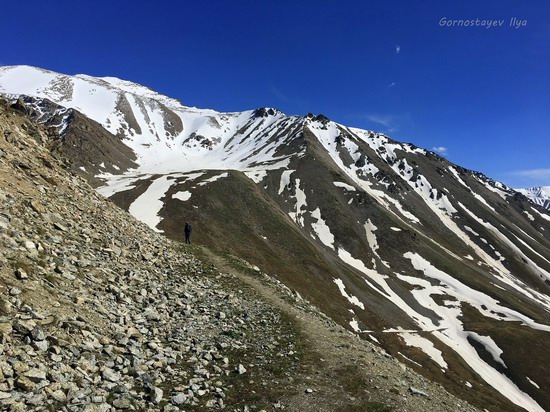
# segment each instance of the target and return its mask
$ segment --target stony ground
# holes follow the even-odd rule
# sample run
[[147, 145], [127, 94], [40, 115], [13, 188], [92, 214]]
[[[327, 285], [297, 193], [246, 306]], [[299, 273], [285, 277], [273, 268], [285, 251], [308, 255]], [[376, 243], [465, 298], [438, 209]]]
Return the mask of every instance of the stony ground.
[[47, 134], [0, 101], [0, 409], [14, 411], [212, 410], [369, 411], [470, 411], [474, 409], [418, 375], [377, 348], [342, 329], [286, 287], [236, 258], [222, 258], [203, 248], [181, 246], [152, 231], [94, 192], [81, 178], [69, 173], [65, 164], [49, 155]]

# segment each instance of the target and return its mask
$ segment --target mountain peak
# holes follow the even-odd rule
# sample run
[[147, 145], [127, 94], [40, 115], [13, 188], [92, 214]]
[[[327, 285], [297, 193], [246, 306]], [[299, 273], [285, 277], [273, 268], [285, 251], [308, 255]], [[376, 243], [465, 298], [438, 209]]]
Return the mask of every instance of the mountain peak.
[[312, 113], [308, 113], [305, 117], [310, 121], [319, 122], [323, 124], [330, 122], [330, 119], [326, 116], [322, 114], [318, 114], [316, 115]]
[[253, 111], [253, 116], [258, 118], [261, 117], [266, 117], [278, 115], [282, 115], [284, 116], [285, 114], [279, 110], [275, 108], [267, 107], [262, 107], [258, 108]]

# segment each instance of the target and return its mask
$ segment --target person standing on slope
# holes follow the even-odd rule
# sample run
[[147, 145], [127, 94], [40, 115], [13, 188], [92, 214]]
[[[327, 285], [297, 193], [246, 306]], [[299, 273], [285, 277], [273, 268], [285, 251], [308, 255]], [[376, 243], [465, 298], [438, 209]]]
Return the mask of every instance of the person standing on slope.
[[186, 222], [184, 230], [185, 236], [185, 243], [187, 244], [191, 244], [190, 238], [191, 236], [192, 229], [192, 225], [188, 222]]

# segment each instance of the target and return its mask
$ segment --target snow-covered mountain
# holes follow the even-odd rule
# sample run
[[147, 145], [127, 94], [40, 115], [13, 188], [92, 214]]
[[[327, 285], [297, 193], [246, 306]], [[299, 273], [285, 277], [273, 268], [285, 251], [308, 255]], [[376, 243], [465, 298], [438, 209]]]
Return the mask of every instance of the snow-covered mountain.
[[[287, 156], [275, 156], [277, 148], [293, 138], [279, 132], [297, 121], [273, 109], [263, 109], [234, 113], [220, 113], [215, 111], [185, 107], [175, 100], [158, 94], [140, 85], [110, 77], [96, 78], [85, 75], [69, 76], [27, 66], [0, 67], [0, 93], [13, 96], [25, 95], [40, 99], [33, 106], [41, 121], [45, 122], [49, 120], [43, 112], [44, 98], [61, 106], [51, 115], [71, 109], [76, 110], [102, 125], [109, 132], [120, 137], [137, 154], [140, 172], [166, 173], [206, 169], [276, 169], [285, 165], [288, 161]], [[62, 133], [67, 128], [66, 117], [56, 123]]]
[[321, 115], [289, 116], [270, 108], [231, 113], [192, 108], [136, 84], [112, 78], [94, 78], [86, 75], [68, 76], [26, 66], [0, 67], [0, 90], [30, 116], [58, 131], [55, 148], [71, 157], [74, 169], [98, 185], [98, 191], [155, 229], [173, 238], [181, 238], [184, 221], [194, 222], [196, 241], [251, 261], [321, 308], [325, 313], [360, 336], [375, 341], [407, 365], [440, 382], [460, 396], [488, 409], [541, 411], [550, 408], [550, 383], [545, 367], [550, 364], [550, 214], [515, 191], [479, 173], [462, 168], [429, 151], [392, 140], [386, 135], [341, 125]]
[[528, 197], [535, 203], [547, 210], [550, 210], [550, 186], [537, 186], [539, 187], [534, 187], [523, 189], [516, 189], [516, 191], [521, 193]]

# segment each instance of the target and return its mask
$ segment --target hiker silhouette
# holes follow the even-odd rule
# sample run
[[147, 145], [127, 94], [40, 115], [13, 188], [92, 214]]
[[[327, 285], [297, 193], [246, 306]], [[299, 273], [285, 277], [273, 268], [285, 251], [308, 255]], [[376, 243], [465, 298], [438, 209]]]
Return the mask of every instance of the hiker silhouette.
[[187, 244], [191, 244], [190, 237], [191, 237], [192, 229], [192, 225], [188, 222], [186, 222], [184, 230], [185, 238], [185, 243]]

